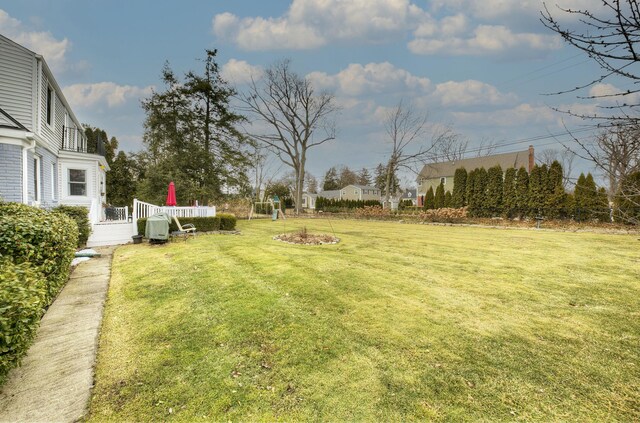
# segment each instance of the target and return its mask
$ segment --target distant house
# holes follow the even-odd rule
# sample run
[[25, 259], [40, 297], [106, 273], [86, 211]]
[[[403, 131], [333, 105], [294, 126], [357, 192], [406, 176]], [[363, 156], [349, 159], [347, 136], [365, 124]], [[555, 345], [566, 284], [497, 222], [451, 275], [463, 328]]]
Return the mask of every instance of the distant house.
[[407, 189], [401, 194], [400, 198], [400, 202], [407, 201], [411, 201], [413, 206], [417, 205], [417, 190], [415, 189]]
[[110, 169], [104, 157], [104, 149], [101, 143], [92, 149], [88, 145], [81, 125], [71, 109], [44, 58], [0, 34], [0, 197], [4, 200], [49, 208], [61, 204], [86, 206], [89, 210], [91, 223], [97, 223], [102, 215], [102, 205], [106, 200], [106, 172]]
[[318, 194], [313, 193], [303, 192], [302, 195], [302, 208], [305, 209], [315, 210], [316, 201]]
[[317, 194], [317, 197], [320, 197], [328, 199], [340, 199], [340, 190], [325, 190], [327, 191], [322, 191]]
[[357, 200], [366, 201], [371, 200], [380, 201], [381, 194], [381, 190], [377, 188], [369, 186], [357, 185], [348, 185], [340, 190], [340, 199], [345, 200]]
[[499, 164], [505, 172], [507, 168], [517, 168], [524, 167], [530, 172], [534, 166], [534, 149], [531, 145], [528, 150], [516, 152], [497, 154], [488, 156], [472, 158], [446, 162], [426, 164], [421, 171], [417, 179], [418, 186], [417, 191], [417, 206], [423, 206], [426, 194], [430, 187], [435, 191], [439, 184], [443, 182], [445, 191], [453, 191], [455, 171], [460, 168], [465, 168], [468, 172], [474, 169], [483, 167], [488, 169]]

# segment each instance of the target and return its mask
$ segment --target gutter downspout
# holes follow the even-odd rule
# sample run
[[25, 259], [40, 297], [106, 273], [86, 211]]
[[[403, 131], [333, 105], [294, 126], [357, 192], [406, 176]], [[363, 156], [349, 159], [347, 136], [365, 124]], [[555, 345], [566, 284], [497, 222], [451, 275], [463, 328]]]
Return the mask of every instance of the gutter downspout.
[[22, 199], [23, 204], [28, 204], [28, 160], [28, 150], [35, 150], [36, 146], [36, 142], [33, 133], [27, 133], [25, 138], [31, 142], [30, 146], [22, 148]]

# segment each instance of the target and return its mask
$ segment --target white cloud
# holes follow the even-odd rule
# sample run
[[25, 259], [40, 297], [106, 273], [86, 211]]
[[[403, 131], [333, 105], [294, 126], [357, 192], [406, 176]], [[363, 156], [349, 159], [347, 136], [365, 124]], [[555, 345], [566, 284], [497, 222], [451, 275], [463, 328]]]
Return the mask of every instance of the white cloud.
[[496, 110], [487, 112], [452, 112], [456, 125], [464, 126], [469, 125], [486, 126], [509, 127], [523, 126], [535, 124], [540, 125], [545, 125], [555, 123], [559, 123], [561, 116], [556, 112], [547, 106], [537, 106], [526, 103], [524, 103], [512, 108]]
[[[524, 17], [538, 17], [541, 10], [544, 10], [544, 2], [541, 0], [485, 0], [481, 1], [475, 0], [433, 0], [430, 5], [434, 11], [449, 10], [464, 11], [474, 18], [486, 20], [507, 19], [515, 20]], [[547, 2], [547, 6], [552, 13], [560, 19], [564, 19], [568, 18], [565, 13], [553, 13], [560, 10], [556, 8], [556, 4], [560, 7], [568, 9], [595, 10], [602, 6], [602, 0], [558, 0], [553, 2]]]
[[231, 40], [246, 50], [295, 49], [312, 49], [336, 40], [359, 40], [369, 42], [383, 41], [388, 36], [401, 35], [409, 28], [414, 28], [428, 16], [424, 10], [406, 0], [293, 0], [287, 12], [282, 16], [273, 18], [251, 17], [242, 19], [230, 13], [217, 14], [212, 21], [213, 32], [220, 38]]
[[517, 99], [516, 95], [512, 93], [506, 94], [501, 93], [496, 87], [476, 80], [467, 80], [460, 82], [450, 81], [436, 85], [434, 95], [438, 98], [442, 105], [446, 107], [484, 105], [502, 105], [515, 102]]
[[306, 76], [311, 79], [316, 87], [338, 89], [340, 93], [349, 96], [356, 96], [366, 94], [394, 93], [401, 94], [405, 92], [418, 93], [425, 93], [430, 87], [431, 83], [428, 78], [418, 77], [403, 69], [398, 68], [387, 62], [371, 63], [365, 65], [357, 64], [351, 64], [345, 69], [334, 75], [329, 75], [323, 72], [314, 72]]
[[242, 84], [251, 82], [252, 79], [256, 80], [260, 79], [263, 73], [263, 67], [251, 65], [247, 62], [242, 60], [230, 59], [227, 63], [222, 66], [220, 74], [221, 74], [222, 78], [228, 82], [235, 84]]
[[[562, 47], [562, 40], [554, 35], [529, 33], [514, 33], [508, 28], [504, 26], [480, 25], [474, 29], [473, 33], [466, 37], [425, 38], [420, 36], [425, 31], [420, 29], [415, 32], [417, 38], [409, 42], [409, 49], [415, 54], [438, 54], [471, 55], [502, 54], [508, 51], [521, 50], [528, 50], [541, 51], [558, 49]], [[443, 35], [446, 31], [437, 31], [432, 32]]]
[[640, 104], [640, 93], [636, 92], [630, 93], [617, 87], [614, 85], [606, 83], [598, 83], [589, 89], [589, 96], [595, 97], [597, 102], [610, 105], [617, 104], [621, 105], [626, 104]]
[[125, 85], [121, 85], [111, 82], [102, 82], [90, 84], [75, 84], [63, 88], [64, 95], [73, 107], [89, 107], [101, 104], [105, 104], [110, 108], [120, 106], [131, 100], [138, 100], [142, 97], [147, 96], [152, 92], [152, 86], [144, 87], [140, 87]]
[[62, 72], [73, 67], [85, 67], [87, 63], [81, 63], [77, 65], [72, 65], [67, 62], [67, 54], [71, 48], [71, 42], [66, 38], [60, 40], [55, 38], [50, 32], [36, 31], [29, 31], [22, 22], [12, 17], [0, 8], [0, 26], [3, 35], [38, 54], [42, 55], [54, 72]]

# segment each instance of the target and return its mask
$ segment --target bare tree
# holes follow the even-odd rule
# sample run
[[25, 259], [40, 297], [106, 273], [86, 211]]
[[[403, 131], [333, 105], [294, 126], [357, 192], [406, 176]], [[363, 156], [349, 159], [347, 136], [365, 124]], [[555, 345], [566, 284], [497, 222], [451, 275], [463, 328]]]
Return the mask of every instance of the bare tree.
[[563, 187], [566, 189], [570, 183], [574, 160], [576, 156], [573, 152], [567, 149], [545, 149], [540, 153], [539, 160], [542, 163], [550, 167], [553, 162], [557, 161], [561, 164], [563, 172]]
[[[573, 140], [579, 147], [574, 152], [580, 157], [591, 161], [602, 171], [609, 181], [609, 195], [610, 199], [615, 197], [618, 204], [629, 204], [633, 207], [640, 207], [640, 180], [636, 178], [640, 156], [639, 136], [640, 130], [640, 118], [637, 113], [640, 76], [635, 65], [640, 61], [640, 8], [637, 0], [603, 0], [591, 10], [557, 9], [566, 16], [575, 16], [582, 25], [582, 29], [571, 29], [562, 26], [545, 5], [541, 21], [545, 26], [561, 36], [566, 42], [582, 51], [602, 68], [600, 75], [585, 83], [556, 94], [579, 91], [614, 78], [622, 79], [632, 84], [634, 88], [601, 94], [595, 93], [580, 98], [587, 99], [607, 99], [611, 105], [600, 105], [597, 113], [590, 115], [563, 111], [573, 116], [594, 121], [606, 131], [596, 137], [596, 142], [583, 141], [572, 135]], [[627, 220], [637, 222], [636, 217]]]
[[[392, 179], [399, 169], [403, 168], [414, 171], [413, 167], [418, 163], [424, 163], [434, 156], [437, 149], [440, 144], [451, 141], [455, 136], [449, 127], [429, 128], [427, 124], [427, 115], [416, 114], [412, 109], [406, 107], [401, 100], [393, 109], [389, 111], [384, 121], [385, 129], [391, 143], [391, 150], [386, 168], [386, 178], [384, 203], [389, 205], [393, 188]], [[427, 144], [423, 139], [431, 134], [431, 141]]]
[[597, 164], [604, 171], [609, 183], [609, 189], [608, 189], [610, 200], [620, 191], [622, 181], [631, 174], [640, 171], [640, 131], [636, 128], [626, 128], [612, 128], [600, 134], [596, 139], [595, 155], [589, 158]]
[[[316, 93], [310, 81], [290, 70], [290, 60], [283, 60], [271, 66], [265, 72], [261, 83], [252, 80], [247, 94], [240, 97], [244, 111], [253, 117], [252, 129], [247, 132], [250, 137], [269, 147], [284, 164], [292, 168], [295, 174], [294, 200], [296, 213], [300, 212], [302, 201], [302, 193], [304, 184], [305, 166], [309, 149], [320, 145], [335, 138], [335, 124], [332, 117], [337, 108], [333, 95], [326, 93]], [[265, 127], [265, 131], [256, 131], [255, 127]]]
[[274, 157], [265, 147], [255, 146], [252, 155], [252, 167], [251, 172], [253, 173], [255, 197], [256, 201], [264, 201], [264, 188], [272, 183], [275, 178], [280, 172], [282, 165], [281, 163], [276, 162]]
[[[575, 16], [578, 22], [583, 25], [583, 29], [579, 30], [563, 27], [544, 4], [541, 21], [545, 26], [561, 36], [566, 42], [584, 52], [602, 68], [602, 74], [582, 84], [554, 94], [576, 92], [595, 85], [615, 77], [626, 79], [636, 84], [640, 81], [640, 77], [632, 65], [640, 61], [640, 47], [637, 42], [640, 38], [640, 11], [637, 0], [602, 0], [596, 10], [580, 10], [557, 7], [560, 12], [568, 16]], [[580, 98], [595, 99], [607, 98], [617, 103], [609, 106], [600, 106], [601, 113], [589, 115], [564, 111], [580, 118], [596, 119], [600, 126], [625, 125], [638, 125], [639, 119], [633, 108], [638, 106], [635, 94], [640, 92], [640, 87], [611, 93], [588, 95]]]

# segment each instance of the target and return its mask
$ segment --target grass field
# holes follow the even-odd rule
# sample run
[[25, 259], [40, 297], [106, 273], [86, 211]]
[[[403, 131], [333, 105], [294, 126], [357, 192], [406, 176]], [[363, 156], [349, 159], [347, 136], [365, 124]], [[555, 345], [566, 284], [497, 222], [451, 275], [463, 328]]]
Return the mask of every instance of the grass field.
[[636, 421], [640, 420], [640, 243], [635, 236], [415, 225], [353, 221], [331, 222], [340, 244], [320, 246], [287, 245], [270, 239], [273, 235], [307, 226], [310, 232], [332, 232], [328, 220], [239, 222], [240, 236], [208, 235], [164, 246], [130, 245], [118, 249], [114, 257], [112, 278], [101, 339], [89, 420], [140, 421], [158, 420], [271, 421], [323, 420], [328, 421]]

